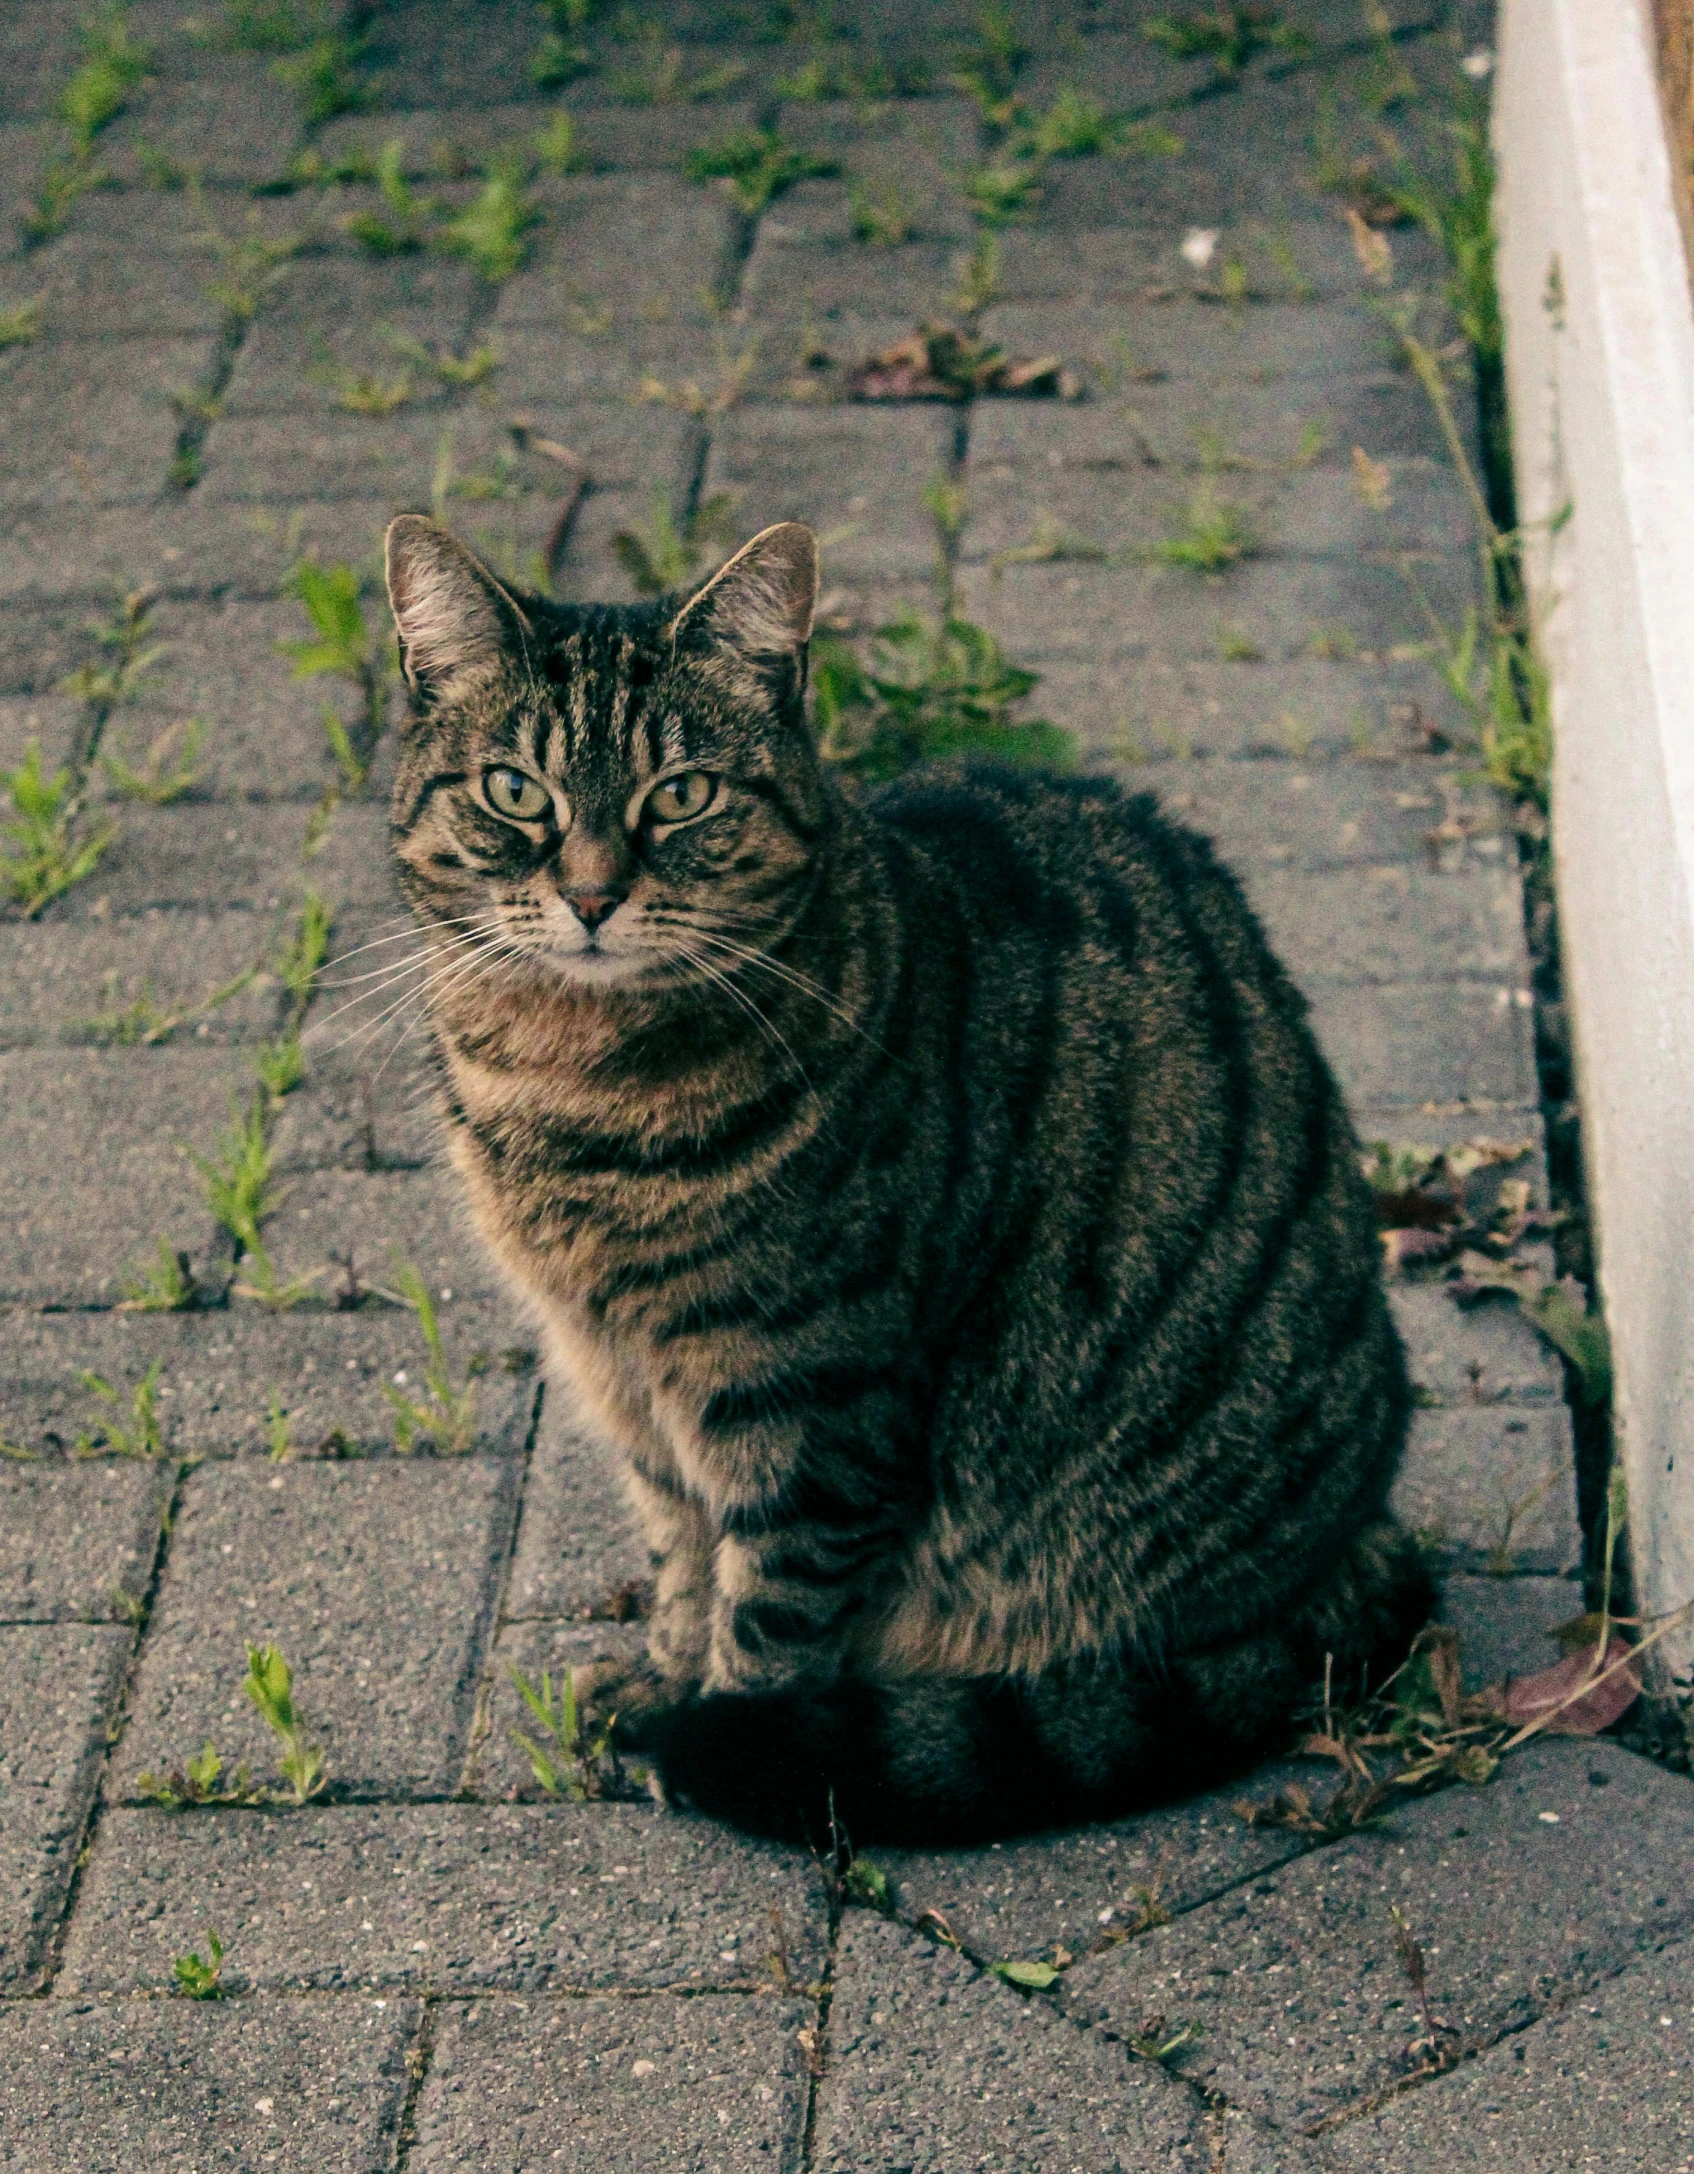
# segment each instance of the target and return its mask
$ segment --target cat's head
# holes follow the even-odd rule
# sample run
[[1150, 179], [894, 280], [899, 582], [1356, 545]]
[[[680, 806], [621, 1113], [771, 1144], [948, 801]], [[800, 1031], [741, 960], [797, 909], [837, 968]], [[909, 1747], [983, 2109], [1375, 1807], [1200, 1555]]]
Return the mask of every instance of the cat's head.
[[817, 759], [802, 711], [817, 580], [816, 539], [797, 522], [767, 528], [689, 599], [627, 608], [563, 606], [509, 591], [449, 532], [423, 516], [403, 515], [387, 531], [388, 586], [411, 703], [394, 801], [394, 839], [409, 902], [471, 949], [487, 945], [580, 988], [713, 977], [779, 938], [803, 907], [837, 801]]

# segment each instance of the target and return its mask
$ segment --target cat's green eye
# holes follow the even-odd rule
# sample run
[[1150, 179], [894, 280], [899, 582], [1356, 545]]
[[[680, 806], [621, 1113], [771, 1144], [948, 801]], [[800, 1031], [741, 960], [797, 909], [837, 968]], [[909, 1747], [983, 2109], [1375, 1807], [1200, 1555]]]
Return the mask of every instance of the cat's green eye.
[[539, 781], [515, 769], [500, 766], [484, 772], [483, 789], [489, 804], [497, 813], [518, 821], [534, 821], [550, 808], [551, 796]]
[[675, 824], [687, 821], [705, 812], [716, 797], [717, 779], [706, 771], [693, 770], [665, 779], [648, 795], [645, 808], [649, 819], [660, 824]]

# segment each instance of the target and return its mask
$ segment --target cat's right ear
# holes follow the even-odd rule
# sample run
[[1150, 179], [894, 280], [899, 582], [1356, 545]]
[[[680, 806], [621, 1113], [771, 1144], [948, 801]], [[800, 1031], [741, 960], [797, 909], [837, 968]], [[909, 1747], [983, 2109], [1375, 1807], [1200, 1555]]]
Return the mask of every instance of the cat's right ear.
[[433, 704], [449, 701], [495, 673], [507, 653], [523, 653], [530, 627], [520, 608], [482, 564], [441, 525], [422, 515], [404, 514], [391, 521], [385, 543], [387, 589], [398, 635], [401, 665], [410, 687]]

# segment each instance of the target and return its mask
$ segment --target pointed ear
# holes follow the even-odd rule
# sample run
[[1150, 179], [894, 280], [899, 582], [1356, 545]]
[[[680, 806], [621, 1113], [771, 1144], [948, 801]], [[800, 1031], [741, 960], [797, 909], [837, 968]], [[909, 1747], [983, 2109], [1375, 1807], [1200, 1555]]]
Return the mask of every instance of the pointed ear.
[[674, 643], [726, 647], [757, 667], [767, 668], [797, 664], [811, 634], [818, 587], [818, 547], [812, 531], [802, 523], [784, 521], [760, 532], [682, 607], [670, 630]]
[[530, 627], [520, 608], [482, 564], [442, 526], [422, 515], [406, 514], [392, 520], [386, 535], [386, 574], [389, 598], [399, 637], [402, 668], [413, 690], [434, 702], [448, 698], [495, 671], [504, 655], [521, 647]]

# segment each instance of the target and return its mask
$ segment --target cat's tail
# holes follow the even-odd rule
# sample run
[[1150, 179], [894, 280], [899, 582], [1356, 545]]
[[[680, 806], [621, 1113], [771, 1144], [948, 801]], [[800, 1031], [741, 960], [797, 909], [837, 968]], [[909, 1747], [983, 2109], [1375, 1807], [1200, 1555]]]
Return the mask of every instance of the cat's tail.
[[1399, 1664], [1430, 1610], [1431, 1584], [1406, 1536], [1385, 1521], [1363, 1537], [1343, 1575], [1288, 1627], [1211, 1652], [1175, 1657], [1156, 1671], [1133, 1659], [1093, 1657], [1030, 1679], [923, 1679], [882, 1683], [848, 1680], [772, 1692], [703, 1696], [641, 1718], [640, 1741], [671, 1799], [755, 1832], [827, 1848], [833, 1843], [959, 1844], [1114, 1817], [1214, 1785], [1288, 1743], [1291, 1716], [1322, 1674], [1325, 1652], [1379, 1682]]

